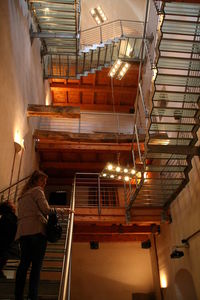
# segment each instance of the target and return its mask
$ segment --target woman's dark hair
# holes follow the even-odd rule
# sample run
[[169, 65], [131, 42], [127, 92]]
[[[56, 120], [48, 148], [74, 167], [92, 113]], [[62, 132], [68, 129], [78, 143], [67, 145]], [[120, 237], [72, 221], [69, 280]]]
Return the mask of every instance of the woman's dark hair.
[[38, 182], [39, 179], [42, 178], [48, 178], [47, 174], [46, 174], [43, 172], [39, 170], [35, 170], [32, 174], [28, 181], [25, 185], [22, 191], [21, 195], [22, 195], [27, 191], [32, 188], [37, 186]]
[[0, 214], [5, 215], [3, 214], [12, 213], [10, 212], [15, 213], [15, 208], [14, 204], [10, 201], [5, 201], [1, 203], [0, 204]]

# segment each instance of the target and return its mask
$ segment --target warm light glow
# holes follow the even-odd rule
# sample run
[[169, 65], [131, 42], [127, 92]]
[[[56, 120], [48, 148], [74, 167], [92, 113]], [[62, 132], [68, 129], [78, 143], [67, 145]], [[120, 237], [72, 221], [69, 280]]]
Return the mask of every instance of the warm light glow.
[[122, 178], [122, 176], [118, 176], [118, 179], [121, 180]]
[[129, 176], [125, 176], [124, 179], [125, 181], [129, 181]]
[[93, 16], [95, 14], [95, 10], [93, 9], [90, 10], [90, 11]]
[[136, 173], [134, 169], [132, 169], [131, 172], [132, 176], [133, 175]]
[[148, 178], [147, 172], [144, 172], [144, 182], [147, 182], [147, 178]]
[[98, 8], [94, 8], [90, 9], [90, 12], [92, 16], [98, 25], [105, 22], [107, 20], [107, 16], [106, 18], [105, 14], [100, 6], [96, 7]]
[[106, 177], [108, 175], [105, 173], [103, 173], [103, 177]]
[[21, 142], [22, 140], [18, 130], [15, 132], [14, 141], [14, 142], [19, 143], [17, 144], [21, 145]]
[[141, 172], [137, 172], [136, 176], [137, 174], [137, 177], [141, 178]]
[[124, 173], [128, 173], [128, 169], [126, 167], [124, 170]]
[[114, 178], [114, 175], [112, 174], [111, 173], [110, 178]]
[[167, 288], [167, 278], [165, 273], [164, 272], [160, 272], [160, 280], [161, 288]]
[[153, 72], [152, 81], [154, 81], [156, 77], [157, 73], [157, 69], [155, 68], [154, 67]]
[[109, 164], [107, 168], [108, 170], [112, 170], [113, 168], [112, 164]]
[[121, 169], [118, 165], [116, 168], [117, 173], [118, 171], [119, 173]]
[[46, 14], [47, 13], [49, 12], [49, 8], [48, 7], [44, 9]]

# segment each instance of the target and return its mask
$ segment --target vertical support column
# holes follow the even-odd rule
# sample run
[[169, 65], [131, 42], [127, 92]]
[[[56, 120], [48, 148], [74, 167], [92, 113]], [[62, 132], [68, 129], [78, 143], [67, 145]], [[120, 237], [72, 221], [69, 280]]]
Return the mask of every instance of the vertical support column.
[[150, 250], [151, 260], [152, 267], [153, 279], [154, 288], [156, 299], [157, 300], [163, 300], [162, 291], [161, 292], [160, 281], [159, 266], [158, 261], [158, 257], [156, 243], [156, 239], [155, 234], [151, 234], [150, 241], [151, 239], [151, 246]]
[[98, 211], [99, 217], [101, 214], [101, 206], [100, 191], [100, 177], [98, 174]]

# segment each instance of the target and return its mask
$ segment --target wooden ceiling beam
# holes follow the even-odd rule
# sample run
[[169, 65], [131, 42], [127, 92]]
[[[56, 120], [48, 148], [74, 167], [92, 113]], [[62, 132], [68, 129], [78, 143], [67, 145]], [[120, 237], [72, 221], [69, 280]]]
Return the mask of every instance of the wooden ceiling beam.
[[130, 234], [151, 234], [152, 232], [152, 228], [150, 225], [146, 225], [140, 226], [136, 224], [130, 225], [120, 224], [119, 226], [118, 224], [106, 225], [89, 224], [81, 223], [75, 223], [73, 232], [76, 234], [76, 233], [81, 234], [119, 234], [117, 233], [125, 234], [129, 233]]
[[[59, 102], [55, 97], [54, 102], [56, 105], [57, 106], [65, 106], [76, 107], [80, 107], [80, 111], [82, 112], [87, 111], [94, 111], [109, 112], [113, 112], [113, 104], [95, 104], [97, 103], [91, 104], [84, 104], [68, 102], [67, 100], [64, 102]], [[115, 112], [122, 113], [130, 113], [130, 109], [133, 108], [133, 105], [125, 105], [121, 104], [119, 105], [115, 105]]]
[[[121, 134], [117, 136], [113, 133], [90, 133], [92, 134], [86, 133], [81, 133], [61, 132], [57, 131], [39, 130], [36, 129], [34, 132], [33, 137], [38, 140], [44, 139], [47, 140], [51, 140], [55, 142], [66, 141], [82, 142], [82, 143], [86, 142], [99, 143], [112, 143], [112, 142], [116, 143], [116, 138], [118, 142], [118, 144], [123, 143], [132, 143], [132, 135], [122, 134]], [[139, 137], [142, 142], [144, 141], [144, 135]]]
[[[89, 143], [91, 144], [82, 143], [76, 142], [78, 143], [60, 142], [56, 142], [52, 140], [39, 140], [41, 141], [37, 143], [36, 147], [38, 151], [73, 151], [71, 150], [78, 151], [83, 150], [99, 152], [130, 152], [131, 150], [131, 144], [122, 144], [124, 143], [118, 144], [113, 144], [109, 143], [105, 144], [101, 144], [95, 143], [96, 144]], [[134, 150], [137, 151], [137, 147], [134, 143]]]
[[[94, 86], [93, 84], [81, 84], [83, 85], [69, 84], [65, 85], [61, 83], [55, 83], [55, 82], [50, 84], [51, 90], [54, 91], [73, 92], [88, 92], [95, 93], [93, 92], [104, 93], [111, 92], [111, 90], [110, 86], [106, 85], [99, 85]], [[117, 93], [130, 94], [135, 92], [137, 87], [137, 84], [135, 84], [135, 85], [123, 87], [117, 86], [114, 87], [114, 92]]]
[[140, 242], [144, 241], [148, 239], [148, 235], [146, 234], [118, 234], [110, 235], [112, 234], [105, 235], [107, 234], [103, 235], [98, 234], [94, 235], [90, 234], [80, 235], [76, 233], [74, 234], [73, 235], [73, 241], [74, 243], [79, 242], [86, 242], [95, 241], [103, 243], [104, 242], [108, 243], [109, 242]]
[[80, 120], [80, 107], [65, 106], [65, 107], [58, 106], [54, 106], [50, 105], [51, 106], [41, 105], [29, 104], [27, 110], [27, 116], [30, 117], [38, 117], [38, 116], [54, 118], [79, 118]]

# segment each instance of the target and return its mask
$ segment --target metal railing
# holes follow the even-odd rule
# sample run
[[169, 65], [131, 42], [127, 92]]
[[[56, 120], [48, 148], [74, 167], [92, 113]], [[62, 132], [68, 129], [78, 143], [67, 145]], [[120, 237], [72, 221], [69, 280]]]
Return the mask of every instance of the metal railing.
[[[39, 128], [37, 129], [44, 130], [57, 131], [77, 133], [91, 133], [95, 134], [99, 133], [128, 134], [132, 134], [134, 126], [134, 114], [111, 113], [97, 112], [80, 112], [80, 119], [68, 118], [69, 119], [57, 118], [55, 119], [40, 117]], [[145, 124], [140, 124], [140, 128], [139, 133], [144, 133], [145, 128]]]
[[23, 188], [30, 176], [28, 176], [24, 178], [11, 185], [5, 189], [1, 190], [0, 193], [0, 203], [8, 200], [14, 203], [16, 203], [19, 196]]
[[62, 271], [59, 294], [58, 300], [69, 299], [70, 299], [70, 287], [71, 267], [71, 257], [72, 239], [73, 233], [74, 215], [76, 196], [76, 176], [75, 176], [73, 184], [72, 196], [71, 199], [70, 208], [72, 212], [69, 215], [67, 230], [64, 251], [64, 255]]
[[80, 49], [84, 49], [85, 47], [94, 45], [95, 44], [99, 44], [104, 43], [110, 40], [114, 40], [115, 38], [126, 37], [132, 37], [141, 38], [142, 36], [143, 31], [144, 23], [139, 21], [125, 20], [114, 20], [116, 21], [109, 22], [99, 26], [97, 26], [81, 31], [80, 42]]

